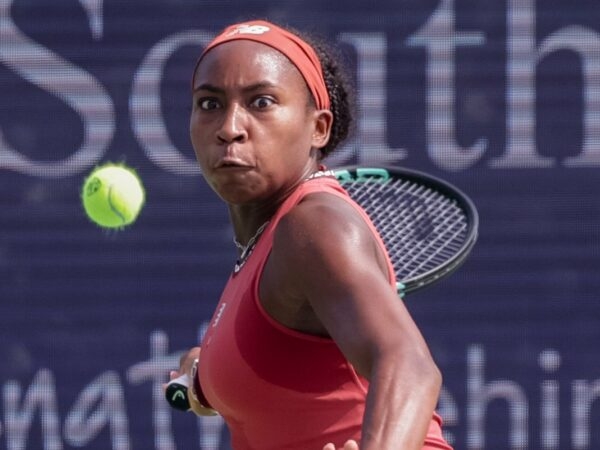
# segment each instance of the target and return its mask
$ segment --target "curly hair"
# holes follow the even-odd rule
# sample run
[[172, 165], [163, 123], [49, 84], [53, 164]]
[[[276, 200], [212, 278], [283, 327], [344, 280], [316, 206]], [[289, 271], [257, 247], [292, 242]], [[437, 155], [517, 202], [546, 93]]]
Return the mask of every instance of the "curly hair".
[[346, 74], [339, 61], [340, 59], [325, 43], [313, 40], [311, 44], [317, 53], [321, 63], [326, 86], [330, 98], [333, 121], [330, 139], [326, 146], [321, 149], [321, 152], [324, 157], [331, 153], [337, 146], [347, 138], [349, 134], [354, 121], [353, 110], [353, 94]]
[[[321, 63], [323, 74], [331, 105], [330, 109], [333, 115], [333, 122], [329, 141], [321, 150], [321, 154], [324, 158], [337, 148], [349, 135], [354, 122], [354, 93], [342, 63], [342, 57], [329, 43], [319, 36], [300, 31], [288, 26], [280, 25], [298, 36], [313, 47]], [[314, 105], [314, 98], [310, 97]]]

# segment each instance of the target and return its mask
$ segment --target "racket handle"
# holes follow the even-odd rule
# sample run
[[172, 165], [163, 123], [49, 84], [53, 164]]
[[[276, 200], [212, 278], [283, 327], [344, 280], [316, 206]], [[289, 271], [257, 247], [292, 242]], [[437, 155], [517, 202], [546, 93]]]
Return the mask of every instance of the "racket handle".
[[166, 387], [165, 394], [166, 399], [172, 408], [186, 412], [191, 409], [188, 394], [188, 390], [191, 384], [191, 380], [188, 374], [183, 374], [169, 382]]

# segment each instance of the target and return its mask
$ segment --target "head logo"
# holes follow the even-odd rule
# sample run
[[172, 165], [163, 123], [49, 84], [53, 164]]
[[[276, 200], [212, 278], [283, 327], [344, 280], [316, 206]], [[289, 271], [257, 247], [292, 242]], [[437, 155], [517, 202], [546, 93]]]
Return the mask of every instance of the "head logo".
[[232, 36], [238, 34], [249, 34], [260, 35], [266, 33], [271, 29], [269, 27], [261, 25], [256, 25], [242, 24], [230, 32], [227, 36]]
[[185, 395], [181, 390], [177, 390], [172, 397], [172, 401], [175, 402], [180, 401], [178, 400], [184, 401], [186, 400], [186, 396]]

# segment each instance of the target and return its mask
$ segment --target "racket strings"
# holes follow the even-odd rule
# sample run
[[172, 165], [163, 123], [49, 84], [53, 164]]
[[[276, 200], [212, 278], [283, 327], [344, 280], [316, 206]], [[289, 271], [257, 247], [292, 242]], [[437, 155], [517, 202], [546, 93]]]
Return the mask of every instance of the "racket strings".
[[[414, 183], [408, 180], [389, 180], [385, 182], [371, 182], [353, 183], [345, 187], [353, 198], [366, 210], [379, 232], [385, 244], [399, 279], [406, 280], [434, 269], [455, 256], [461, 249], [466, 239], [468, 226], [464, 211], [455, 201], [449, 199], [442, 194], [423, 185]], [[398, 216], [397, 211], [404, 211], [403, 215]]]

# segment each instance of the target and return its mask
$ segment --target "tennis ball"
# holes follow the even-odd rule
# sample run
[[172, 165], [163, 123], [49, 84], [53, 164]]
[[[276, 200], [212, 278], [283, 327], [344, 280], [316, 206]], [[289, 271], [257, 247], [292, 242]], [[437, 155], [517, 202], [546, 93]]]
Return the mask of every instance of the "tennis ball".
[[104, 228], [120, 229], [134, 222], [142, 209], [145, 199], [145, 192], [140, 179], [134, 170], [122, 164], [107, 163], [94, 169], [84, 181], [81, 194], [83, 206], [88, 217], [95, 223]]

